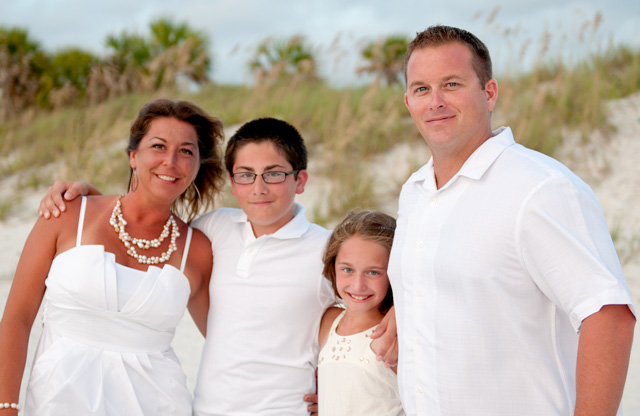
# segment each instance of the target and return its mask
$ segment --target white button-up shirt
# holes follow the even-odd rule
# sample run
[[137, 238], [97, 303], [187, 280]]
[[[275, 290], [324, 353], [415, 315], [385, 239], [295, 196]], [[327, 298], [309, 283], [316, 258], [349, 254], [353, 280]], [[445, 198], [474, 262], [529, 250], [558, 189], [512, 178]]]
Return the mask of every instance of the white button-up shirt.
[[457, 174], [442, 189], [437, 189], [431, 160], [404, 184], [400, 197], [397, 228], [389, 266], [389, 274], [394, 293], [400, 346], [399, 383], [406, 414], [435, 416], [486, 415], [572, 415], [575, 399], [575, 374], [579, 328], [583, 319], [607, 304], [628, 304], [632, 303], [600, 206], [590, 188], [559, 162], [515, 143], [510, 129], [502, 128], [472, 154]]

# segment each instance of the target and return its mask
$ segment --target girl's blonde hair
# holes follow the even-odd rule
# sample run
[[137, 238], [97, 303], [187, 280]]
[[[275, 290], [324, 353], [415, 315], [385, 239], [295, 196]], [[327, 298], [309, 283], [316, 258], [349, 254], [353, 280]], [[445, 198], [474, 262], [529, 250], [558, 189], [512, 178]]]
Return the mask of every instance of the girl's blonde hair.
[[[384, 247], [388, 253], [390, 253], [397, 221], [392, 217], [384, 213], [371, 211], [361, 210], [363, 211], [350, 211], [342, 221], [334, 230], [327, 243], [323, 258], [323, 274], [331, 283], [335, 294], [340, 297], [337, 290], [335, 265], [337, 256], [342, 244], [350, 238], [356, 235], [365, 240], [375, 242]], [[381, 312], [386, 313], [393, 305], [393, 296], [391, 287], [390, 286], [384, 299], [379, 308]]]

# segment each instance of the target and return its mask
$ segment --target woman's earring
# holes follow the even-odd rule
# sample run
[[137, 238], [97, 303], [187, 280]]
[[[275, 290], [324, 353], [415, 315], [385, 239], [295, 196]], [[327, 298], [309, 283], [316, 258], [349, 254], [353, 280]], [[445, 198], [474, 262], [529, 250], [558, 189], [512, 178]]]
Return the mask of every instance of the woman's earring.
[[135, 192], [138, 186], [138, 180], [135, 169], [132, 170], [131, 185], [131, 192]]

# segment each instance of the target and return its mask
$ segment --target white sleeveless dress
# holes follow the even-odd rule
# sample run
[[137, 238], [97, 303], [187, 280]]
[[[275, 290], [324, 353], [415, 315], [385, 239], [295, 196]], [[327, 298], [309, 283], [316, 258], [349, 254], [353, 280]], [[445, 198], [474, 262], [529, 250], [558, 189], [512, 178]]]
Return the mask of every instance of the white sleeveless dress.
[[80, 245], [87, 200], [83, 198], [79, 220], [76, 246], [58, 255], [53, 261], [46, 282], [43, 311], [43, 330], [36, 352], [28, 386], [24, 414], [28, 416], [93, 415], [107, 416], [120, 415], [191, 415], [191, 395], [186, 386], [186, 377], [170, 344], [177, 326], [185, 311], [190, 293], [190, 285], [183, 273], [192, 233], [189, 228], [180, 271], [169, 264], [162, 267], [150, 266], [129, 298], [119, 310], [117, 294], [117, 273], [124, 273], [118, 279], [140, 271], [116, 264], [114, 254], [105, 252], [102, 245]]
[[357, 334], [343, 336], [336, 333], [336, 328], [346, 312], [343, 311], [332, 324], [327, 342], [320, 352], [318, 364], [318, 416], [400, 416], [405, 414], [401, 404], [396, 375], [390, 368], [386, 368], [383, 363], [376, 360], [376, 356], [370, 346], [372, 339], [368, 338], [378, 325]]

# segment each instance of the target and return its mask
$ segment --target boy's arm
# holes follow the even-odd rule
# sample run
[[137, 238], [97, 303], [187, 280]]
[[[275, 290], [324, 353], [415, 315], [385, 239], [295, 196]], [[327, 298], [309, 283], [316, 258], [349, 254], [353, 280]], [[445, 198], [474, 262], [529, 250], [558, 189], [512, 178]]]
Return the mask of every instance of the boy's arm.
[[91, 184], [83, 182], [76, 182], [62, 181], [58, 180], [49, 188], [46, 194], [41, 201], [38, 210], [39, 215], [48, 220], [51, 216], [58, 217], [62, 212], [66, 211], [65, 201], [70, 201], [79, 196], [88, 195], [101, 195], [101, 192]]
[[[318, 396], [316, 391], [316, 394], [308, 394], [303, 397], [303, 401], [310, 404], [307, 405], [307, 409], [310, 415], [311, 416], [317, 416], [318, 414]], [[317, 384], [317, 369], [316, 371], [316, 386]]]

